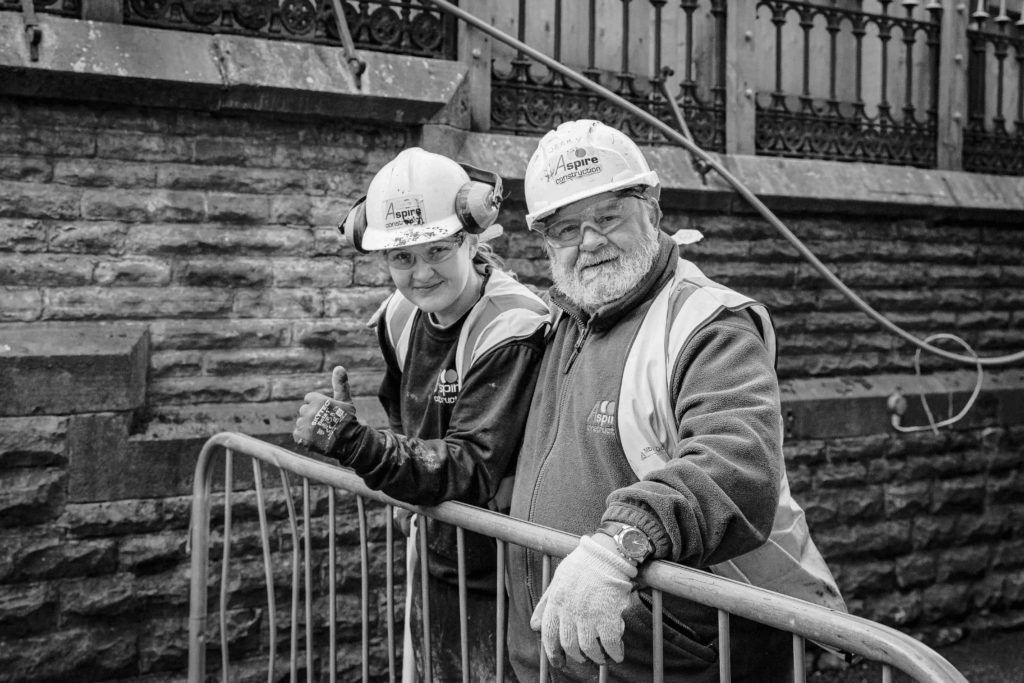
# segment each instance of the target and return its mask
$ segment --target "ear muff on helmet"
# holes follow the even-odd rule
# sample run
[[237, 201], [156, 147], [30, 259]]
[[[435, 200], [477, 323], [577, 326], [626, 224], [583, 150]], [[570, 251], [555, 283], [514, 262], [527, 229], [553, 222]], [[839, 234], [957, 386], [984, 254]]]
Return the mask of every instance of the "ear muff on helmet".
[[[469, 165], [459, 163], [471, 179], [461, 186], [456, 195], [454, 211], [465, 231], [474, 235], [482, 233], [497, 220], [502, 199], [502, 181], [498, 174], [482, 170]], [[351, 246], [361, 253], [369, 253], [362, 246], [362, 237], [367, 227], [366, 208], [366, 194], [356, 201], [344, 220], [338, 227]]]
[[350, 245], [360, 253], [369, 253], [362, 246], [362, 237], [367, 225], [365, 208], [366, 194], [357, 200], [355, 204], [348, 213], [342, 224], [338, 226], [339, 231], [348, 241]]
[[471, 180], [462, 186], [456, 195], [455, 210], [465, 230], [471, 234], [479, 234], [496, 221], [498, 216], [502, 199], [502, 182], [499, 175], [460, 163]]

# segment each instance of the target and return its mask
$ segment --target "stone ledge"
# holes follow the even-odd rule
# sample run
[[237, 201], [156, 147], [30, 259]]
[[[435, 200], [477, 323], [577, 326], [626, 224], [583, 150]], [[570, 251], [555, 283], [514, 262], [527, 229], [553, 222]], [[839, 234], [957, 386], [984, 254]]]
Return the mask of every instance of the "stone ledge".
[[145, 403], [149, 340], [148, 329], [140, 324], [60, 324], [0, 325], [0, 416], [37, 415], [59, 415], [101, 411], [133, 411]]
[[[789, 380], [781, 383], [782, 410], [786, 426], [786, 440], [842, 438], [878, 434], [899, 434], [892, 426], [887, 404], [888, 397], [899, 389], [907, 399], [908, 409], [901, 421], [902, 426], [927, 426], [927, 419], [918, 397], [923, 393], [937, 422], [947, 418], [947, 407], [952, 400], [954, 415], [962, 409], [974, 388], [977, 376], [971, 371], [965, 370], [923, 376], [919, 378], [914, 375], [885, 375]], [[981, 392], [976, 402], [964, 419], [951, 426], [955, 430], [1024, 425], [1024, 369], [985, 373]]]
[[[37, 62], [30, 61], [20, 12], [0, 12], [0, 94], [222, 111], [252, 111], [369, 120], [407, 125], [425, 122], [459, 97], [465, 97], [466, 66], [459, 62], [364, 51], [358, 53], [367, 66], [358, 88], [340, 47], [226, 35], [193, 33], [39, 15], [43, 37]], [[467, 109], [462, 103], [452, 110]]]
[[[187, 495], [191, 493], [195, 466], [201, 447], [210, 436], [221, 431], [238, 431], [288, 449], [295, 449], [291, 436], [299, 401], [283, 401], [270, 403], [214, 404], [165, 409], [152, 416], [143, 434], [129, 434], [131, 419], [128, 413], [105, 412], [72, 417], [68, 427], [67, 447], [69, 466], [68, 501], [75, 503]], [[372, 427], [387, 427], [387, 419], [376, 398], [360, 397], [354, 400], [361, 420]], [[237, 485], [244, 487], [252, 483], [252, 467], [247, 461], [234, 468]], [[222, 481], [223, 469], [218, 464], [214, 481]]]
[[[847, 211], [891, 217], [933, 215], [978, 218], [1007, 222], [1017, 226], [1024, 224], [1024, 177], [1003, 176], [875, 164], [749, 156], [711, 154], [774, 212], [828, 212]], [[428, 125], [423, 128], [422, 143], [425, 147], [480, 167], [499, 168], [514, 199], [523, 199], [522, 181], [526, 166], [540, 138], [486, 133], [467, 133], [442, 126]], [[666, 208], [705, 211], [753, 212], [753, 208], [716, 173], [709, 172], [706, 186], [692, 168], [688, 153], [680, 147], [655, 146], [644, 148], [651, 166], [658, 172], [663, 184], [662, 203]]]

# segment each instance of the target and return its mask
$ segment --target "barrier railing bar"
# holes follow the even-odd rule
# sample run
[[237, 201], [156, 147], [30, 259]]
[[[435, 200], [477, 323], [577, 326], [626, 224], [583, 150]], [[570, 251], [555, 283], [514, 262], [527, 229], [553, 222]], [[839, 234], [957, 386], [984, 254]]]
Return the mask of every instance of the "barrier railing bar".
[[[688, 568], [657, 560], [643, 569], [639, 578], [644, 585], [761, 623], [898, 669], [919, 680], [956, 683], [966, 683], [966, 679], [942, 657], [920, 642], [901, 632], [874, 622]], [[231, 448], [281, 468], [311, 479], [381, 503], [395, 505], [474, 532], [484, 534], [543, 554], [564, 557], [576, 547], [579, 538], [574, 535], [459, 503], [444, 503], [427, 509], [402, 503], [371, 489], [350, 470], [294, 453], [243, 434], [223, 432], [212, 436], [203, 447], [196, 469], [194, 505], [201, 513], [193, 515], [193, 538], [206, 541], [201, 525], [209, 520], [208, 501], [208, 478], [214, 448]], [[190, 624], [190, 642], [205, 642], [205, 629], [200, 614], [205, 615], [206, 603], [201, 594], [206, 588], [194, 584], [205, 581], [203, 570], [192, 571], [194, 599]], [[204, 567], [208, 557], [201, 546], [193, 549], [193, 566]], [[550, 574], [550, 556], [544, 561]], [[429, 602], [423, 606], [425, 614], [429, 609]], [[196, 654], [194, 659], [201, 662], [201, 656]]]
[[655, 589], [651, 591], [652, 601], [652, 644], [654, 668], [653, 677], [654, 683], [664, 683], [664, 644], [663, 621], [663, 595], [661, 591]]
[[229, 661], [229, 655], [227, 625], [227, 611], [231, 537], [231, 492], [233, 484], [233, 455], [231, 449], [227, 449], [225, 454], [224, 487], [223, 503], [224, 509], [221, 579], [220, 592], [220, 613], [219, 618], [222, 668], [221, 679], [224, 683], [228, 683]]
[[[539, 642], [541, 637], [538, 634], [539, 650], [539, 677], [541, 683], [547, 683], [548, 679], [548, 662], [543, 648], [543, 644]], [[551, 569], [551, 560], [549, 555], [545, 552], [542, 557], [542, 594], [546, 592], [549, 584]]]
[[806, 674], [804, 657], [805, 651], [805, 640], [799, 636], [794, 634], [792, 638], [793, 683], [806, 683]]
[[[253, 458], [252, 463], [261, 539], [261, 547], [263, 555], [268, 604], [268, 616], [269, 638], [268, 683], [274, 683], [274, 675], [276, 660], [277, 634], [276, 616], [276, 602], [274, 586], [273, 567], [271, 558], [269, 534], [262, 481], [262, 464], [259, 459]], [[332, 492], [336, 489], [331, 488]]]
[[428, 551], [427, 524], [426, 514], [417, 517], [417, 533], [419, 540], [419, 555], [418, 560], [420, 572], [421, 588], [421, 606], [423, 651], [424, 667], [424, 676], [427, 681], [432, 679], [431, 625], [429, 601]]
[[731, 683], [731, 641], [730, 618], [729, 612], [719, 608], [718, 613], [719, 655], [719, 677], [722, 682], [727, 683]]
[[496, 539], [496, 660], [496, 673], [495, 680], [499, 683], [504, 683], [505, 677], [504, 667], [505, 645], [505, 635], [506, 601], [504, 580], [506, 559], [505, 554], [506, 547], [504, 542]]
[[463, 683], [469, 683], [469, 664], [468, 621], [465, 566], [465, 534], [463, 528], [456, 528], [457, 557], [458, 589], [460, 624], [461, 673]]
[[360, 539], [361, 585], [361, 633], [362, 679], [365, 683], [369, 682], [369, 570], [368, 537], [365, 503], [363, 497], [356, 497]]
[[313, 683], [313, 638], [312, 615], [312, 574], [311, 549], [312, 543], [310, 486], [308, 477], [304, 477], [302, 482], [303, 490], [303, 550], [305, 563], [304, 570], [304, 604], [306, 655], [306, 677], [307, 683]]
[[290, 633], [289, 674], [290, 683], [296, 683], [297, 679], [298, 627], [299, 560], [300, 550], [297, 517], [291, 491], [291, 486], [287, 471], [279, 464], [275, 463], [279, 469], [289, 518], [289, 522], [292, 539], [292, 593], [290, 613], [291, 621]]
[[329, 657], [332, 664], [329, 670], [329, 683], [336, 683], [336, 667], [334, 663], [337, 661], [336, 652], [336, 621], [337, 615], [336, 594], [337, 572], [336, 549], [336, 489], [328, 486], [328, 597], [329, 601], [328, 610]]
[[394, 507], [388, 503], [385, 507], [386, 528], [385, 526], [386, 542], [386, 592], [388, 659], [389, 683], [395, 683], [395, 659], [394, 604], [394, 574], [393, 521]]

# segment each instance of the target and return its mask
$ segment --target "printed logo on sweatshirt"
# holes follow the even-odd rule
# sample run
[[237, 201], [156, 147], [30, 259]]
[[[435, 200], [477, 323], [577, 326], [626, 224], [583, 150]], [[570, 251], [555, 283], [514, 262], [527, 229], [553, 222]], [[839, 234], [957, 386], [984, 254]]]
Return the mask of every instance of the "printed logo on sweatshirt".
[[440, 371], [438, 378], [433, 398], [436, 403], [445, 404], [453, 404], [456, 402], [460, 388], [460, 384], [458, 374], [454, 368]]
[[616, 417], [616, 409], [617, 403], [614, 401], [598, 401], [590, 413], [587, 419], [587, 430], [592, 432], [611, 435], [615, 435]]

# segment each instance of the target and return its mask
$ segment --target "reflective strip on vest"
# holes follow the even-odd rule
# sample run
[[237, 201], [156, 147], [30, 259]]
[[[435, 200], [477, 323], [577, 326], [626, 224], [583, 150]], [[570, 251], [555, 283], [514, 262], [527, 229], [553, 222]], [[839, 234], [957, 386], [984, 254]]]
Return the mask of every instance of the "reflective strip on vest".
[[[617, 411], [617, 421], [620, 443], [633, 472], [639, 480], [666, 466], [679, 444], [671, 395], [671, 374], [679, 354], [693, 336], [722, 312], [746, 310], [758, 317], [764, 343], [774, 359], [776, 348], [774, 329], [766, 309], [748, 297], [708, 280], [694, 264], [680, 258], [674, 277], [655, 298], [638, 329], [625, 361]], [[780, 497], [771, 533], [766, 543], [754, 550], [728, 561], [709, 567], [715, 574], [843, 611], [845, 606], [831, 573], [810, 536], [803, 511], [791, 496], [787, 475], [783, 466], [780, 485]]]
[[[461, 382], [468, 370], [489, 351], [511, 340], [528, 338], [549, 322], [548, 308], [541, 299], [505, 272], [494, 269], [491, 274], [480, 300], [472, 308], [461, 329], [456, 350], [456, 371]], [[404, 369], [417, 307], [397, 290], [382, 306], [388, 339], [394, 351], [399, 367]], [[493, 510], [506, 511], [510, 508], [513, 474], [500, 481], [495, 497], [487, 504]]]

